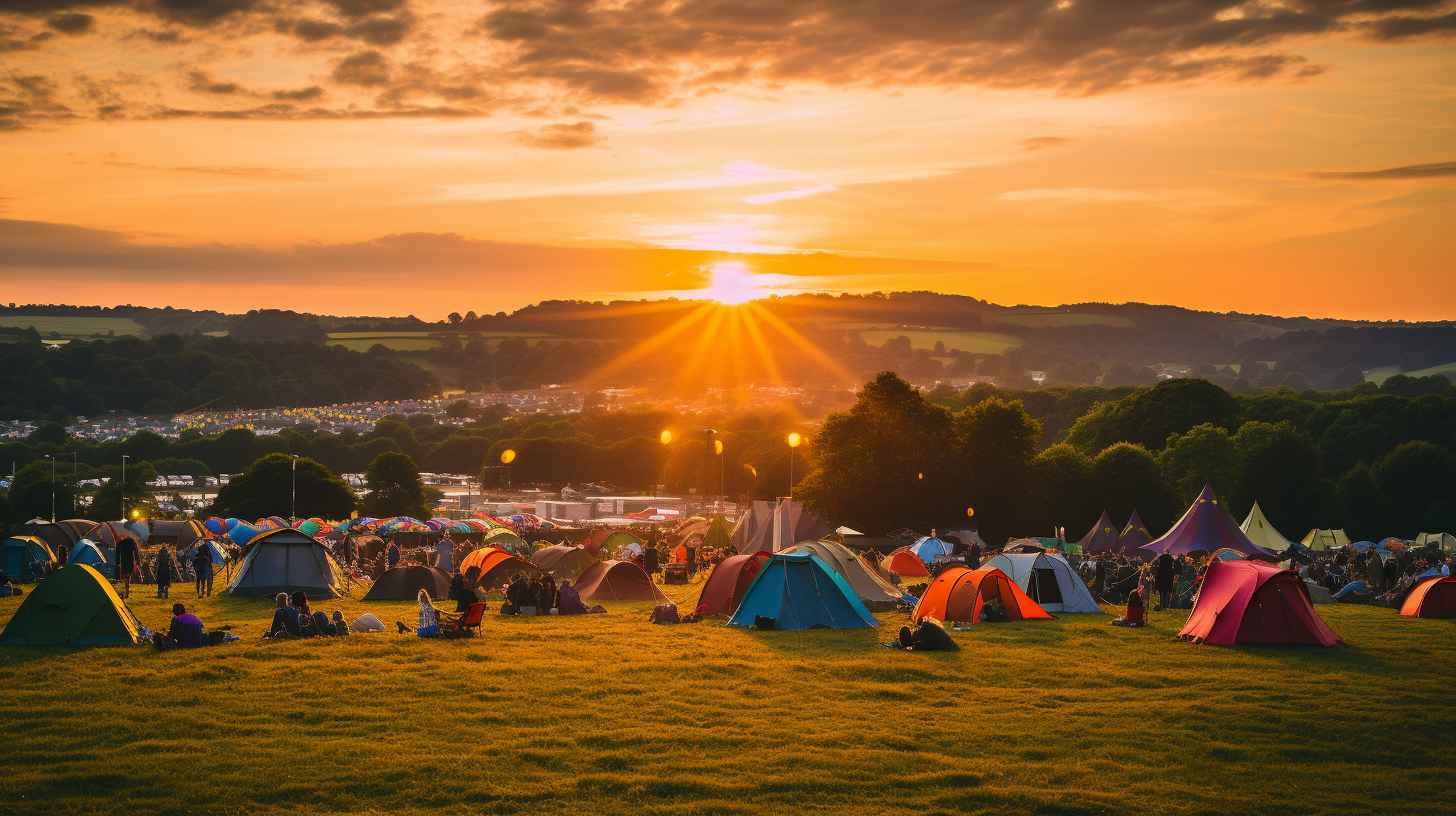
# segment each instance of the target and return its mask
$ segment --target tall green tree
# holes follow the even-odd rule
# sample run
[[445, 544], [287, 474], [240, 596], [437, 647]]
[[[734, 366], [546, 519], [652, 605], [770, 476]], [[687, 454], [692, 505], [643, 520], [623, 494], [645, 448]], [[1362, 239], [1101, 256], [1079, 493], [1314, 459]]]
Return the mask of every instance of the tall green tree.
[[1206, 422], [1230, 429], [1237, 423], [1239, 409], [1236, 399], [1215, 385], [1203, 380], [1178, 379], [1165, 381], [1151, 388], [1139, 390], [1120, 400], [1099, 404], [1076, 421], [1068, 432], [1068, 441], [1090, 454], [1122, 441], [1138, 443], [1150, 451], [1161, 450], [1171, 434], [1180, 433]]
[[1336, 506], [1334, 486], [1322, 476], [1322, 465], [1318, 451], [1311, 440], [1288, 423], [1245, 422], [1233, 437], [1242, 476], [1239, 488], [1226, 498], [1226, 505], [1241, 518], [1256, 500], [1276, 528], [1293, 535], [1316, 526], [1333, 515]]
[[1211, 484], [1218, 495], [1225, 497], [1235, 495], [1241, 487], [1242, 467], [1233, 436], [1226, 428], [1209, 423], [1203, 423], [1183, 433], [1171, 435], [1166, 446], [1158, 457], [1167, 484], [1181, 503], [1192, 503], [1205, 484]]
[[1452, 486], [1456, 484], [1456, 457], [1451, 451], [1425, 441], [1411, 441], [1398, 446], [1385, 456], [1374, 469], [1373, 476], [1382, 496], [1387, 513], [1383, 535], [1397, 535], [1408, 539], [1423, 531], [1444, 531], [1456, 529], [1456, 503], [1452, 499]]
[[389, 452], [376, 457], [369, 465], [366, 472], [367, 491], [363, 503], [365, 514], [377, 517], [398, 516], [410, 516], [423, 519], [430, 516], [430, 508], [418, 469], [413, 459], [403, 453]]
[[1137, 444], [1124, 442], [1104, 448], [1093, 460], [1093, 476], [1103, 508], [1115, 519], [1127, 519], [1135, 509], [1155, 536], [1169, 528], [1182, 509], [1166, 485], [1157, 462], [1147, 449]]
[[1075, 447], [1061, 442], [1044, 450], [1032, 460], [1030, 468], [1031, 495], [1035, 497], [1037, 505], [1031, 509], [1033, 529], [1048, 529], [1054, 526], [1065, 526], [1069, 536], [1080, 536], [1096, 522], [1102, 509], [1093, 473], [1092, 459]]
[[811, 466], [794, 493], [829, 523], [847, 525], [874, 535], [903, 527], [924, 528], [964, 514], [964, 467], [953, 457], [956, 436], [950, 413], [927, 402], [918, 391], [896, 375], [886, 371], [864, 387], [849, 411], [830, 415], [810, 443]]
[[289, 513], [294, 487], [296, 483], [296, 514], [300, 517], [347, 518], [356, 508], [354, 493], [337, 475], [312, 459], [301, 457], [297, 460], [295, 472], [293, 459], [286, 454], [272, 453], [258, 459], [221, 489], [210, 511], [214, 515], [252, 519], [273, 515], [285, 515]]
[[978, 402], [954, 416], [954, 425], [957, 441], [957, 468], [966, 504], [975, 508], [981, 535], [988, 542], [996, 543], [1010, 537], [1038, 531], [1029, 528], [1036, 523], [1035, 502], [1030, 493], [1030, 468], [1041, 426], [1025, 409], [1020, 401], [993, 397]]

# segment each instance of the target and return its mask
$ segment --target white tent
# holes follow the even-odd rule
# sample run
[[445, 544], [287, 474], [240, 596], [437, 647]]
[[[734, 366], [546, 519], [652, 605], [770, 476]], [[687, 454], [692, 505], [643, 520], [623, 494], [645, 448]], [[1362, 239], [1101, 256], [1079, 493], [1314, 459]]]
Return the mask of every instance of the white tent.
[[767, 500], [754, 500], [746, 513], [740, 516], [730, 535], [730, 543], [739, 554], [749, 554], [755, 552], [773, 550], [773, 528], [774, 503]]
[[1456, 537], [1449, 533], [1432, 533], [1424, 532], [1419, 534], [1413, 542], [1413, 546], [1418, 549], [1430, 545], [1434, 545], [1445, 551], [1451, 551], [1456, 550]]
[[1048, 612], [1077, 613], [1097, 613], [1102, 611], [1085, 584], [1061, 555], [1043, 553], [999, 554], [986, 562], [982, 567], [995, 567], [1007, 575]]
[[1280, 533], [1265, 516], [1256, 500], [1248, 515], [1241, 525], [1240, 528], [1255, 545], [1276, 554], [1282, 553], [1294, 545]]

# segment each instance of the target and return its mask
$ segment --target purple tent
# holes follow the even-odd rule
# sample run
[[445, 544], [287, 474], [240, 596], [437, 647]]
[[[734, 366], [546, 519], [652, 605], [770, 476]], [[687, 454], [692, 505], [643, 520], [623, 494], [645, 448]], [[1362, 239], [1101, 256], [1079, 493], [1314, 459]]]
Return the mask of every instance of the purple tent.
[[1148, 557], [1147, 552], [1141, 549], [1152, 540], [1152, 536], [1135, 509], [1118, 538], [1116, 552], [1131, 556]]
[[1141, 548], [1145, 553], [1178, 555], [1196, 551], [1212, 552], [1224, 547], [1252, 556], [1265, 556], [1265, 552], [1250, 541], [1232, 517], [1219, 502], [1211, 487], [1206, 484], [1199, 496], [1185, 513], [1166, 534]]
[[1118, 530], [1113, 524], [1105, 509], [1095, 524], [1078, 542], [1084, 555], [1118, 552], [1117, 544], [1119, 539]]

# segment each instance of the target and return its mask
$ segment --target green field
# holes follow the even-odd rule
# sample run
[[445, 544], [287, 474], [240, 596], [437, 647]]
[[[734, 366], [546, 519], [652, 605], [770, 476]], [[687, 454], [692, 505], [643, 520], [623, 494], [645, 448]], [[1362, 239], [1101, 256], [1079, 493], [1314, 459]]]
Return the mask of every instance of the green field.
[[845, 327], [851, 331], [856, 331], [868, 346], [881, 346], [886, 342], [902, 336], [908, 338], [913, 349], [933, 350], [938, 342], [942, 342], [948, 351], [955, 350], [973, 354], [998, 355], [1020, 346], [1022, 342], [1020, 338], [1009, 334], [994, 332], [928, 327], [900, 326], [888, 324], [862, 324]]
[[[331, 332], [328, 336], [329, 344], [363, 352], [378, 344], [395, 351], [410, 352], [430, 351], [440, 346], [442, 333], [425, 331], [417, 332], [398, 331], [394, 332]], [[482, 337], [493, 350], [503, 340], [515, 338], [533, 341], [552, 339], [556, 336], [535, 332], [494, 331], [486, 333], [461, 333], [462, 341], [467, 340], [472, 336]]]
[[1064, 328], [1098, 326], [1129, 328], [1135, 325], [1130, 318], [1102, 313], [1053, 310], [1051, 311], [1025, 311], [994, 313], [986, 317], [986, 324], [994, 326], [1005, 326], [1034, 329], [1047, 328]]
[[41, 316], [9, 315], [0, 317], [0, 326], [24, 328], [32, 327], [44, 337], [55, 335], [64, 338], [86, 338], [145, 334], [144, 328], [137, 322], [129, 318], [75, 316]]
[[[1193, 646], [1171, 638], [1186, 613], [1156, 613], [1145, 631], [1116, 630], [1103, 615], [985, 626], [955, 634], [961, 652], [917, 654], [882, 649], [904, 617], [885, 613], [879, 630], [754, 633], [712, 623], [650, 626], [645, 605], [611, 605], [610, 614], [571, 618], [487, 619], [482, 638], [440, 643], [392, 634], [276, 643], [257, 640], [271, 614], [268, 602], [215, 598], [197, 605], [209, 625], [232, 624], [245, 641], [202, 651], [0, 649], [0, 797], [7, 813], [597, 813], [1120, 814], [1450, 813], [1456, 626], [1450, 621], [1404, 619], [1384, 608], [1320, 606], [1319, 611], [1350, 645], [1331, 650]], [[411, 619], [413, 603], [369, 604], [343, 599], [318, 604], [353, 616], [367, 607], [388, 622]], [[161, 625], [165, 607], [142, 586], [132, 604], [145, 623]], [[0, 623], [9, 619], [19, 600], [0, 599]], [[178, 585], [173, 596], [189, 603], [190, 589]]]
[[1397, 374], [1404, 374], [1411, 377], [1421, 377], [1437, 375], [1444, 375], [1456, 382], [1456, 363], [1449, 363], [1424, 369], [1409, 371], [1402, 371], [1399, 366], [1385, 366], [1364, 372], [1366, 381], [1381, 385], [1388, 378]]

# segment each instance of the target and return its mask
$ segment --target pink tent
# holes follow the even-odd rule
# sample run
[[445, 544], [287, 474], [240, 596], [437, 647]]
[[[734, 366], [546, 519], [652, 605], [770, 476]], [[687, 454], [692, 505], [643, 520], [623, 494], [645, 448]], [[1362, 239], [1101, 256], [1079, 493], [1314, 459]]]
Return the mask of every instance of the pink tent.
[[1165, 535], [1143, 546], [1141, 550], [1155, 555], [1165, 553], [1176, 555], [1198, 551], [1211, 552], [1225, 547], [1250, 556], [1268, 556], [1266, 552], [1252, 543], [1221, 504], [1209, 485], [1205, 485], [1199, 496], [1185, 513]]
[[1255, 645], [1307, 645], [1332, 646], [1340, 644], [1341, 640], [1316, 613], [1304, 583], [1295, 572], [1262, 561], [1248, 560], [1222, 561], [1215, 559], [1208, 568], [1198, 599], [1180, 636], [1199, 642], [1220, 645], [1248, 644]]

